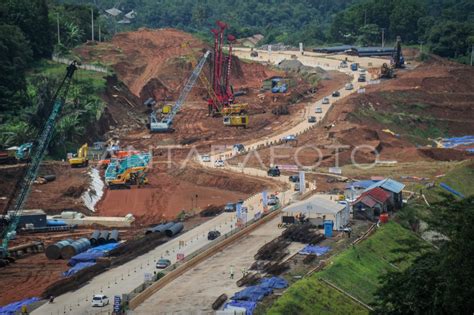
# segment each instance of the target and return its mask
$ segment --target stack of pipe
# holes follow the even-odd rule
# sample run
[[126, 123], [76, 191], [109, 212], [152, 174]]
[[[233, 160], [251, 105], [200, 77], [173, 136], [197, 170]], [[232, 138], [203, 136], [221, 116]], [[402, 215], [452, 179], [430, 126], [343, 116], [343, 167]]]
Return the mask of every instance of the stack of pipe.
[[80, 239], [75, 241], [61, 248], [61, 257], [64, 259], [69, 259], [74, 256], [85, 251], [91, 247], [91, 244], [88, 238], [82, 238]]
[[61, 250], [66, 246], [70, 245], [74, 241], [71, 239], [65, 239], [67, 240], [60, 241], [54, 244], [50, 245], [46, 248], [45, 253], [47, 258], [53, 260], [61, 258]]

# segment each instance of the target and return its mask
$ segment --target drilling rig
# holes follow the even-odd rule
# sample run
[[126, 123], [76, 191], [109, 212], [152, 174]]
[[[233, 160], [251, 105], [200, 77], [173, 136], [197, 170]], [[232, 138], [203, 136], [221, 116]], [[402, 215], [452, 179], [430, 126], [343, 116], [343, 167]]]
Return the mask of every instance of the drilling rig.
[[[214, 36], [214, 47], [211, 71], [211, 79], [213, 92], [208, 99], [208, 110], [210, 116], [224, 116], [224, 125], [233, 126], [238, 126], [247, 127], [248, 123], [247, 104], [238, 104], [234, 103], [234, 96], [233, 89], [230, 83], [232, 67], [232, 47], [236, 39], [233, 35], [229, 34], [225, 37], [224, 34], [229, 25], [221, 21], [216, 21], [217, 29], [210, 29]], [[224, 38], [226, 38], [229, 46], [229, 51], [226, 57], [223, 52]]]

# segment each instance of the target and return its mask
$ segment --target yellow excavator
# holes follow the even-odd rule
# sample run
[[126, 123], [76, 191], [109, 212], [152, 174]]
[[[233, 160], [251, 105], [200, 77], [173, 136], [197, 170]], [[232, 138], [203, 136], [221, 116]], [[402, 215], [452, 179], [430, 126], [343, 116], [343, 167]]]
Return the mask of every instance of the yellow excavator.
[[76, 156], [70, 158], [68, 161], [71, 167], [83, 167], [88, 166], [88, 145], [87, 143], [82, 146], [79, 149]]
[[141, 167], [133, 167], [126, 170], [121, 174], [118, 175], [115, 179], [107, 181], [107, 183], [110, 189], [130, 189], [132, 184], [139, 186], [148, 184], [148, 180], [146, 174], [147, 167], [143, 166]]

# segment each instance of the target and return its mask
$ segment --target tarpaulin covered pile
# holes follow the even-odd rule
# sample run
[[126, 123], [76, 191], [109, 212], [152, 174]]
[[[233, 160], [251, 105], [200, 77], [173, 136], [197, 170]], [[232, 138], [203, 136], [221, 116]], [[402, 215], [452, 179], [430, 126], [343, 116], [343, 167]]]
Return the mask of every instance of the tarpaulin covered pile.
[[303, 249], [299, 251], [299, 254], [306, 255], [314, 254], [318, 256], [324, 255], [326, 253], [330, 250], [330, 247], [322, 246], [318, 246], [308, 245], [303, 248]]
[[78, 254], [74, 256], [70, 259], [68, 264], [71, 266], [75, 266], [77, 263], [84, 262], [96, 262], [97, 258], [106, 256], [107, 252], [115, 248], [120, 244], [118, 243], [110, 243], [112, 244], [107, 244], [95, 247], [90, 249], [85, 252]]
[[21, 311], [21, 307], [24, 305], [28, 305], [35, 302], [39, 301], [40, 299], [36, 297], [32, 297], [34, 298], [29, 298], [16, 302], [14, 302], [2, 307], [0, 307], [0, 315], [6, 315], [15, 314], [16, 311]]
[[443, 147], [448, 148], [453, 148], [462, 145], [469, 145], [474, 143], [474, 136], [472, 135], [467, 135], [469, 136], [458, 137], [446, 138], [442, 140]]
[[260, 280], [259, 284], [254, 286], [250, 286], [238, 292], [232, 297], [230, 302], [226, 303], [224, 309], [235, 307], [246, 308], [246, 315], [251, 315], [256, 306], [256, 302], [260, 301], [266, 296], [272, 293], [274, 289], [282, 289], [287, 287], [289, 285], [285, 279], [277, 277], [272, 277], [270, 278], [264, 278]]
[[85, 268], [95, 265], [95, 262], [82, 262], [78, 263], [73, 267], [63, 273], [63, 276], [68, 277], [72, 275]]

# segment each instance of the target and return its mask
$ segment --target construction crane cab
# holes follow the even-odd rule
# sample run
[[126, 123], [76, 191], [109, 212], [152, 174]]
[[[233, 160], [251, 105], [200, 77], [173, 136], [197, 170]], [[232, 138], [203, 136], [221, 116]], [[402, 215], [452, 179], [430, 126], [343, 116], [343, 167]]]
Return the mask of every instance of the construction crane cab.
[[15, 155], [16, 157], [19, 162], [27, 162], [30, 160], [31, 150], [33, 145], [34, 144], [30, 142], [28, 143], [23, 144], [16, 150]]
[[248, 115], [231, 115], [227, 116], [224, 116], [223, 119], [223, 124], [227, 126], [230, 126], [247, 128], [249, 120], [248, 117]]
[[73, 167], [83, 167], [88, 166], [88, 161], [89, 163], [88, 156], [88, 144], [86, 143], [78, 149], [77, 155], [73, 157], [71, 157], [68, 161], [72, 168]]

